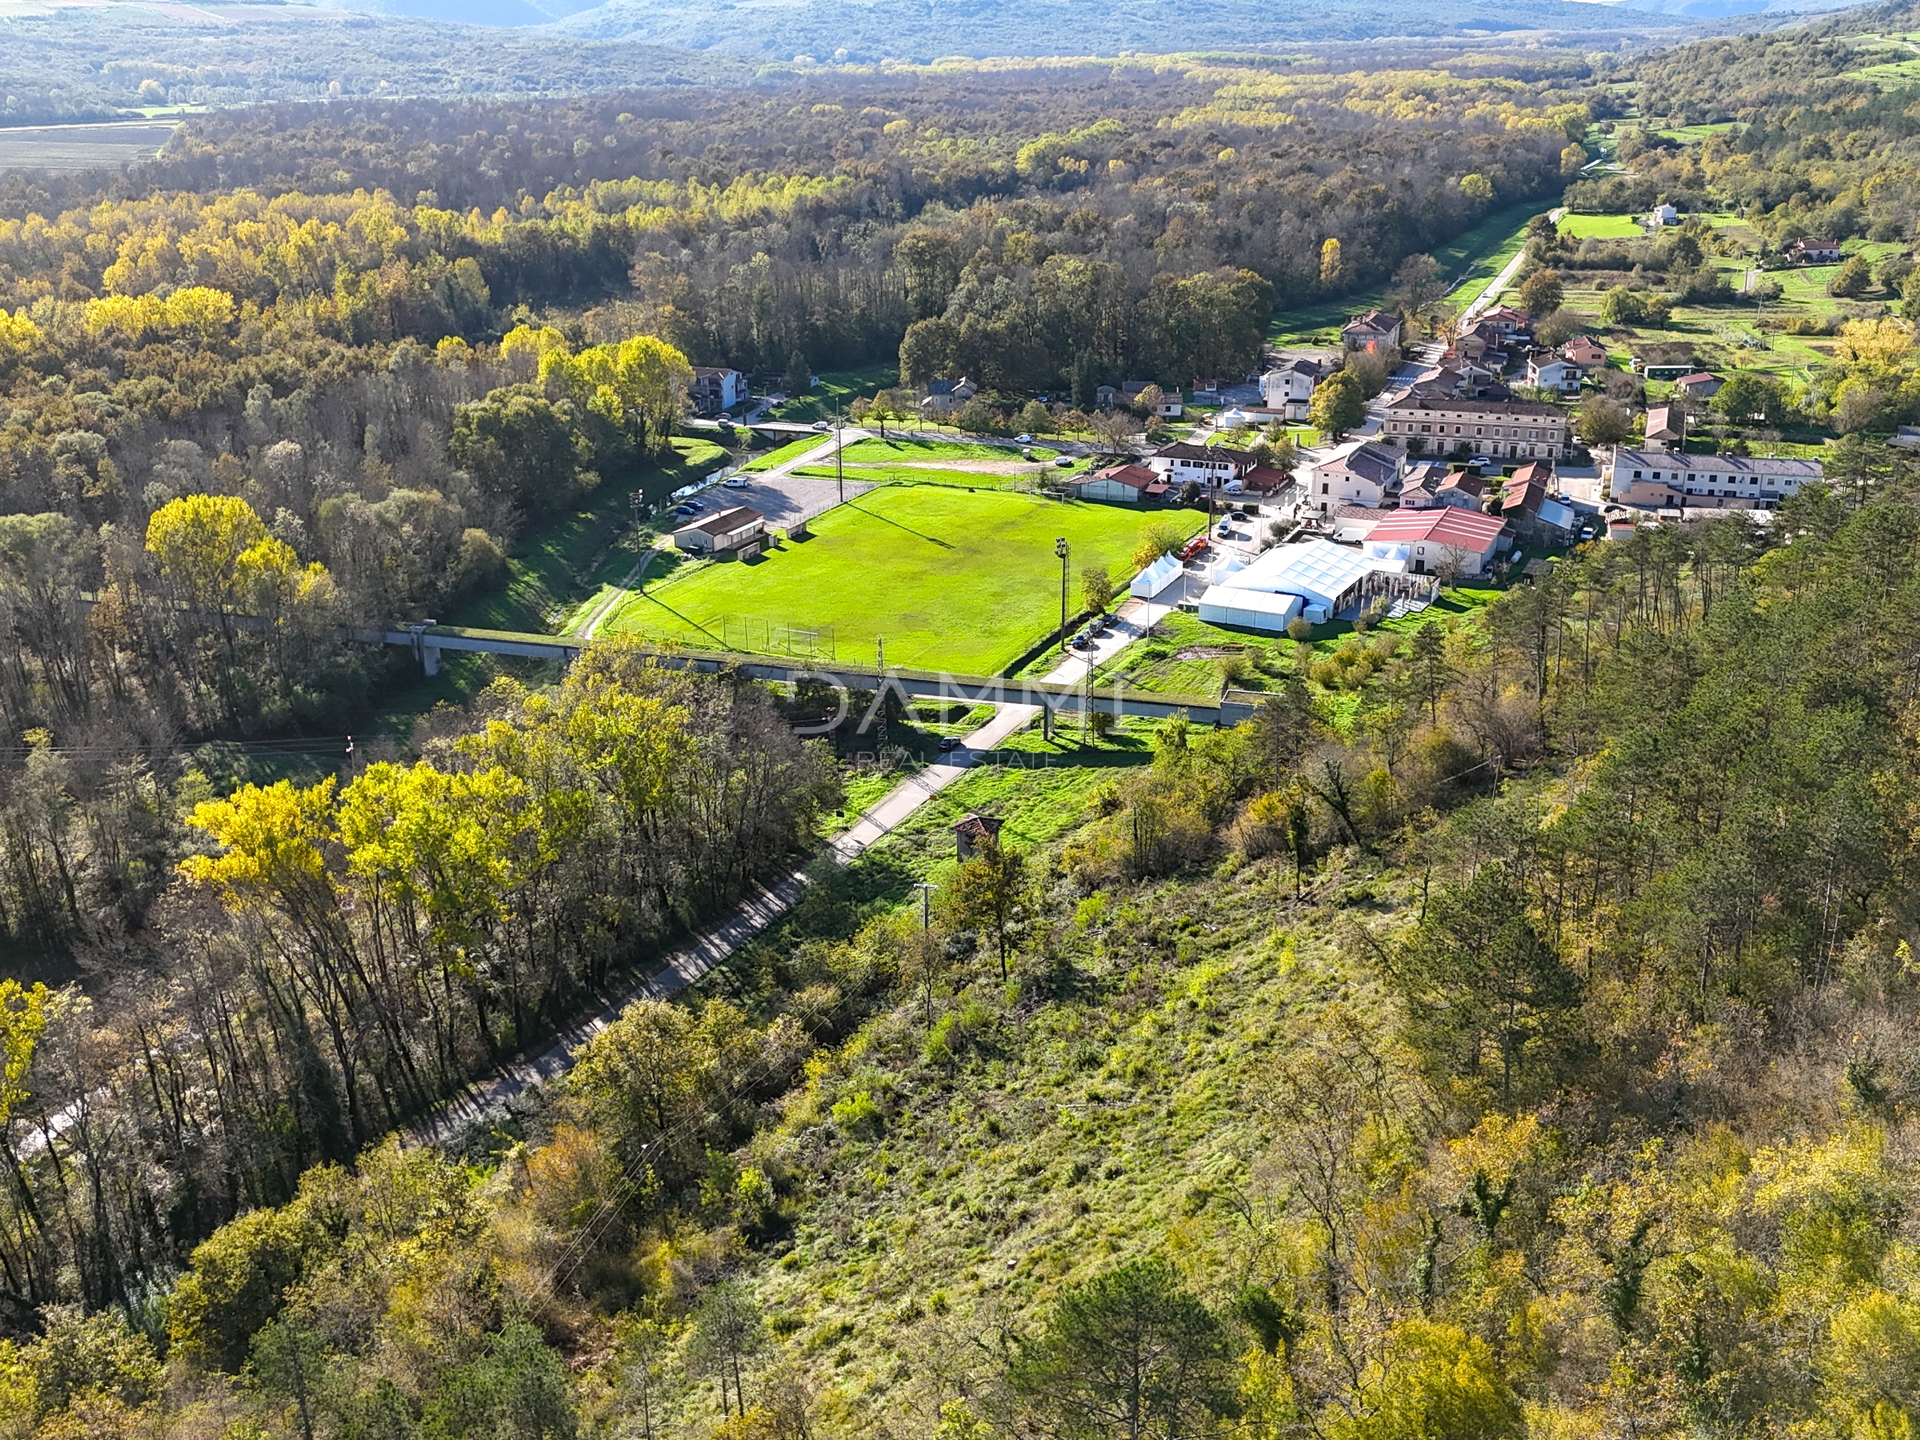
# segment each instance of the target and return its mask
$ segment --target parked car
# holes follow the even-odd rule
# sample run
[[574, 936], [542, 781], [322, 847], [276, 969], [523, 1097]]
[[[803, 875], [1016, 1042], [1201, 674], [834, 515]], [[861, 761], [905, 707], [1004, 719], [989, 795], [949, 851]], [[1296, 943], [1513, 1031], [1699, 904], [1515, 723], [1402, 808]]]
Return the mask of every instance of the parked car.
[[810, 428], [816, 432], [828, 432], [833, 428], [827, 421], [821, 420], [813, 423]]
[[684, 503], [674, 507], [672, 513], [684, 517], [690, 517], [696, 513], [696, 507]]
[[1073, 637], [1069, 643], [1072, 648], [1084, 650], [1093, 648], [1093, 641], [1091, 637], [1085, 630]]
[[1056, 467], [1063, 468], [1071, 468], [1075, 462], [1073, 457], [1062, 455], [1057, 457], [1053, 463]]
[[958, 737], [952, 736], [941, 737], [938, 748], [941, 753], [947, 753], [963, 747], [964, 741]]
[[1223, 522], [1217, 528], [1216, 534], [1219, 538], [1226, 539], [1232, 538], [1234, 533], [1229, 522]]
[[724, 484], [727, 488], [738, 489], [746, 489], [750, 482], [744, 474], [736, 474], [726, 478]]
[[1178, 553], [1178, 558], [1182, 561], [1189, 561], [1206, 552], [1209, 548], [1209, 543], [1204, 536], [1196, 536], [1185, 545]]
[[1029, 444], [1033, 442], [1035, 437], [1030, 433], [1022, 433], [1015, 437], [1016, 443]]

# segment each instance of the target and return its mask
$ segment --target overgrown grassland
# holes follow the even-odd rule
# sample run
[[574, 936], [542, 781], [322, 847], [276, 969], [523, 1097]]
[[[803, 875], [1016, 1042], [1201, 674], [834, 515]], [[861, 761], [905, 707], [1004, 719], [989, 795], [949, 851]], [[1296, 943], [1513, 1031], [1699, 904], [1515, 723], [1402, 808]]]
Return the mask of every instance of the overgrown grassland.
[[[1318, 930], [1283, 913], [1294, 887], [1289, 867], [1272, 861], [1205, 880], [1083, 900], [1054, 942], [1061, 956], [1050, 983], [1034, 975], [1003, 993], [991, 974], [937, 1009], [939, 1043], [911, 1004], [874, 1020], [852, 1039], [810, 1094], [795, 1099], [776, 1145], [800, 1147], [823, 1109], [837, 1099], [865, 1093], [880, 1115], [867, 1136], [842, 1141], [831, 1165], [816, 1170], [809, 1202], [788, 1244], [749, 1275], [773, 1328], [833, 1372], [856, 1417], [877, 1417], [921, 1403], [920, 1384], [938, 1353], [1002, 1323], [1025, 1330], [1060, 1289], [1166, 1243], [1197, 1278], [1229, 1272], [1245, 1226], [1228, 1201], [1266, 1140], [1259, 1100], [1273, 1066], [1332, 1013], [1390, 1024], [1391, 1002], [1343, 964]], [[1023, 844], [1056, 836], [1063, 808], [1099, 794], [1099, 771], [1030, 772], [1008, 797], [1007, 827]], [[874, 861], [929, 875], [948, 865], [942, 815]], [[1003, 778], [981, 773], [946, 808], [991, 804]]]

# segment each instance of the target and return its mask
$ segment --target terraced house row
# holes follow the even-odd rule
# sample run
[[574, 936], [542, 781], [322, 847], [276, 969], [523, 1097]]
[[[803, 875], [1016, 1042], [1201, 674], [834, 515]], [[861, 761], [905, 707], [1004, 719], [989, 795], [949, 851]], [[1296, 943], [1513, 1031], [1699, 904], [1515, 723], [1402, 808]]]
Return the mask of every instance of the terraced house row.
[[1567, 413], [1554, 405], [1529, 401], [1434, 398], [1405, 395], [1386, 403], [1383, 438], [1406, 449], [1444, 452], [1463, 447], [1475, 454], [1499, 458], [1557, 458], [1569, 454]]

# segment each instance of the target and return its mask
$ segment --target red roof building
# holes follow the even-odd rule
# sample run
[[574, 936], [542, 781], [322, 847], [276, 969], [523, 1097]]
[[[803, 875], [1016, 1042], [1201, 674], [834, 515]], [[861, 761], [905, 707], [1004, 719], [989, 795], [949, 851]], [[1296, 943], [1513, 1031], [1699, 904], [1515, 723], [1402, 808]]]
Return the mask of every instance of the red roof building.
[[1454, 574], [1464, 577], [1484, 574], [1507, 528], [1500, 518], [1451, 507], [1438, 507], [1430, 509], [1396, 511], [1374, 525], [1364, 544], [1370, 558], [1404, 561], [1413, 574]]

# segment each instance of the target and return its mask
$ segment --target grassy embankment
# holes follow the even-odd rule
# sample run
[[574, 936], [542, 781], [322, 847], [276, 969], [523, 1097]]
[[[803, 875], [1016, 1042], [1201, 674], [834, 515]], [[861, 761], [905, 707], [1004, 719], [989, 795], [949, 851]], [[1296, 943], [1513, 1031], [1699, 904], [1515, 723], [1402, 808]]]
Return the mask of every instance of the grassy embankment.
[[[444, 623], [477, 628], [541, 633], [561, 630], [570, 614], [627, 575], [658, 533], [655, 525], [632, 526], [630, 496], [638, 491], [652, 504], [725, 463], [727, 452], [709, 441], [683, 437], [673, 441], [671, 456], [624, 484], [604, 483], [584, 498], [583, 504], [526, 531], [510, 546], [506, 586], [471, 598], [437, 618]], [[488, 655], [444, 652], [438, 676], [420, 676], [382, 696], [369, 728], [376, 733], [405, 736], [415, 718], [441, 703], [458, 704], [483, 688], [497, 674], [540, 670], [542, 663]]]
[[815, 383], [808, 394], [790, 399], [770, 412], [773, 419], [803, 423], [832, 418], [837, 413], [844, 413], [854, 399], [871, 396], [898, 383], [898, 368], [892, 365], [874, 365], [856, 369], [824, 372], [814, 375]]
[[[1532, 201], [1502, 209], [1448, 244], [1431, 252], [1452, 286], [1447, 302], [1458, 307], [1472, 302], [1524, 244], [1527, 224], [1533, 216], [1551, 209], [1551, 202]], [[1340, 328], [1350, 316], [1383, 304], [1388, 286], [1384, 285], [1316, 305], [1278, 312], [1268, 330], [1268, 343], [1285, 347], [1337, 345]]]

